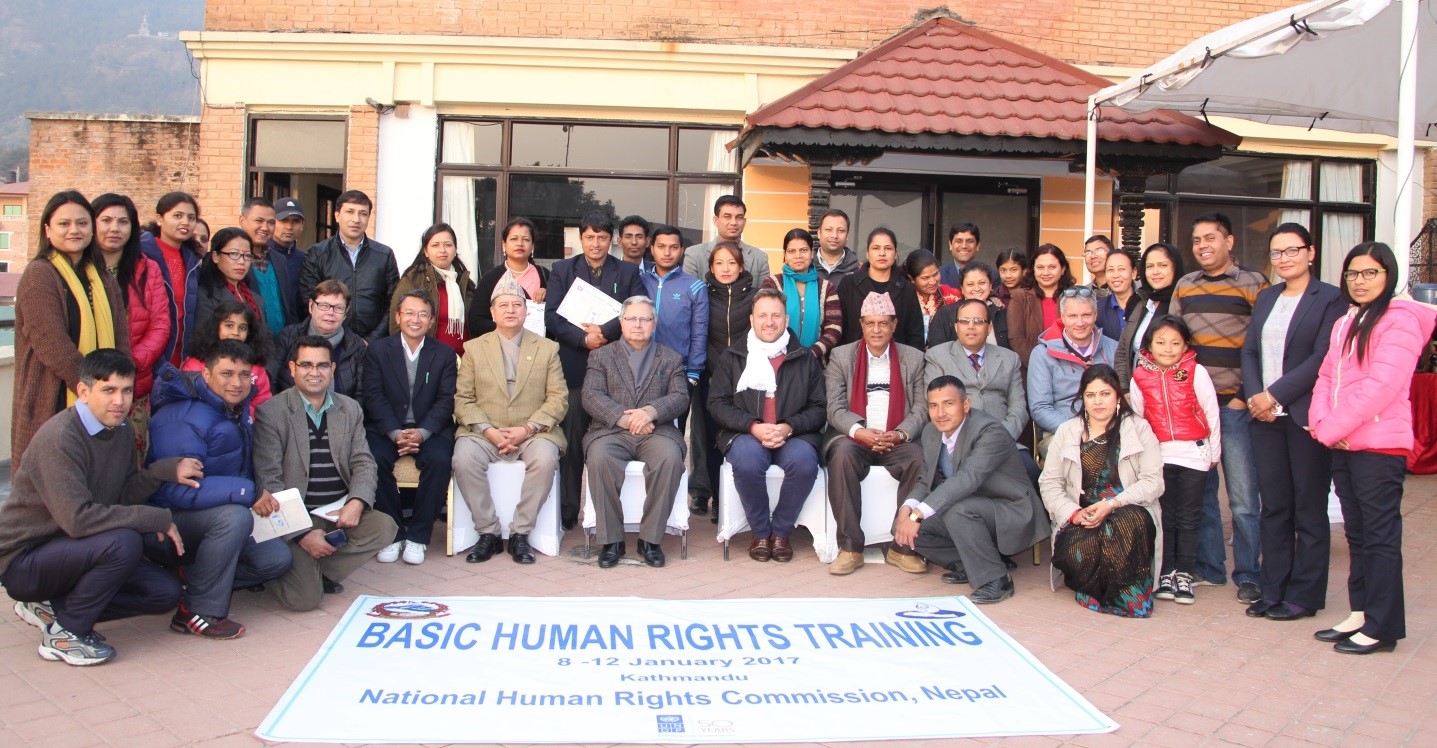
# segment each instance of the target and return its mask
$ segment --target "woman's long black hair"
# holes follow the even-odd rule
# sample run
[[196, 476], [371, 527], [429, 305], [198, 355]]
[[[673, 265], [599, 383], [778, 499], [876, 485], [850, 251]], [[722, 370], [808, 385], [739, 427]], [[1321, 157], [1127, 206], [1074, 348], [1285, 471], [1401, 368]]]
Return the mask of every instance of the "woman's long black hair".
[[[92, 205], [96, 223], [100, 214], [111, 207], [120, 206], [125, 210], [130, 221], [131, 229], [130, 235], [122, 249], [119, 262], [116, 269], [116, 278], [121, 289], [124, 306], [129, 309], [129, 290], [134, 280], [141, 263], [142, 256], [140, 244], [140, 228], [138, 212], [134, 202], [127, 196], [111, 193], [105, 193], [96, 198]], [[98, 224], [95, 231], [98, 235]]]
[[1109, 459], [1111, 463], [1119, 452], [1120, 430], [1122, 418], [1136, 415], [1124, 396], [1118, 375], [1114, 368], [1106, 364], [1094, 364], [1086, 369], [1081, 376], [1076, 400], [1074, 406], [1076, 413], [1083, 421], [1083, 432], [1087, 435], [1088, 423], [1085, 407], [1084, 394], [1088, 386], [1095, 381], [1100, 381], [1110, 386], [1117, 395], [1118, 405], [1113, 417], [1103, 435], [1088, 435], [1092, 437], [1106, 436]]
[[[1389, 307], [1397, 287], [1399, 270], [1393, 250], [1383, 242], [1363, 242], [1354, 247], [1347, 255], [1342, 266], [1343, 280], [1341, 291], [1344, 299], [1351, 304], [1359, 306], [1359, 310], [1348, 332], [1343, 345], [1344, 350], [1351, 349], [1356, 340], [1356, 351], [1359, 363], [1365, 360], [1373, 330]], [[1386, 283], [1382, 292], [1377, 298], [1365, 305], [1359, 305], [1350, 294], [1345, 276], [1353, 260], [1360, 256], [1368, 256], [1377, 261], [1385, 270]]]
[[190, 348], [194, 357], [204, 360], [220, 341], [219, 328], [223, 321], [234, 315], [242, 315], [247, 323], [249, 332], [248, 338], [244, 341], [254, 353], [255, 359], [251, 364], [264, 365], [273, 357], [273, 344], [267, 327], [259, 321], [253, 310], [238, 300], [226, 299], [219, 302], [206, 320], [202, 320], [193, 332], [190, 343]]

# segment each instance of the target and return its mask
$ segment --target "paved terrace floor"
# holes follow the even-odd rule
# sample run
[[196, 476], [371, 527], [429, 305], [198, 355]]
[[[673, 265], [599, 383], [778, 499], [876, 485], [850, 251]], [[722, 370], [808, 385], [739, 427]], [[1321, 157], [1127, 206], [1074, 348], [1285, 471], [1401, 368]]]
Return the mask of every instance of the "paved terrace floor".
[[[1437, 572], [1437, 477], [1409, 478], [1404, 509], [1408, 637], [1393, 653], [1359, 657], [1337, 654], [1310, 635], [1345, 616], [1347, 549], [1339, 529], [1333, 536], [1328, 612], [1296, 623], [1247, 619], [1232, 586], [1198, 588], [1198, 604], [1184, 607], [1161, 601], [1153, 618], [1138, 622], [1092, 613], [1078, 607], [1067, 591], [1049, 592], [1046, 569], [1025, 560], [1016, 574], [1017, 596], [984, 612], [1121, 726], [1108, 735], [966, 741], [1008, 747], [1061, 745], [1428, 746], [1437, 744], [1437, 607], [1432, 584]], [[120, 654], [101, 668], [76, 668], [38, 658], [36, 629], [15, 618], [6, 597], [0, 610], [0, 746], [253, 746], [261, 743], [252, 733], [358, 594], [397, 595], [591, 596], [603, 595], [663, 598], [893, 597], [953, 594], [934, 572], [918, 577], [875, 563], [844, 579], [826, 575], [805, 538], [791, 564], [756, 563], [746, 558], [746, 534], [732, 561], [725, 562], [707, 521], [699, 521], [690, 539], [690, 559], [679, 561], [677, 538], [666, 539], [670, 565], [656, 570], [638, 565], [631, 554], [620, 567], [604, 571], [579, 556], [581, 533], [568, 533], [563, 556], [522, 568], [501, 555], [479, 566], [433, 552], [423, 566], [368, 564], [345, 582], [347, 590], [311, 613], [283, 611], [269, 594], [237, 592], [232, 616], [249, 627], [246, 637], [218, 643], [170, 633], [163, 615], [102, 624], [100, 628]], [[895, 741], [892, 745], [952, 746], [963, 741]]]

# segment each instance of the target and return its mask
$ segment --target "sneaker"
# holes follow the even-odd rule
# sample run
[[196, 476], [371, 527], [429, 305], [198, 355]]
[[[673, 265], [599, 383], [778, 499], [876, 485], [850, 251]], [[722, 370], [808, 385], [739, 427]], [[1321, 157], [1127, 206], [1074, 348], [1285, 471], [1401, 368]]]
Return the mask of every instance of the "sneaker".
[[416, 543], [412, 541], [406, 541], [404, 545], [403, 554], [403, 560], [406, 564], [417, 565], [424, 563], [427, 545]]
[[1193, 590], [1193, 576], [1187, 573], [1179, 572], [1173, 576], [1173, 590], [1170, 599], [1179, 604], [1191, 604], [1195, 603], [1195, 596]]
[[1156, 599], [1174, 601], [1174, 573], [1170, 572], [1160, 576], [1158, 582], [1154, 595]]
[[44, 626], [38, 652], [43, 659], [53, 661], [63, 661], [72, 666], [87, 666], [105, 663], [115, 656], [115, 649], [109, 645], [95, 631], [83, 637], [64, 629], [56, 622], [52, 621]]
[[1251, 582], [1243, 582], [1238, 585], [1237, 599], [1241, 603], [1247, 605], [1258, 602], [1262, 599], [1261, 591], [1258, 584]]
[[39, 628], [44, 629], [51, 623], [55, 622], [55, 615], [52, 607], [48, 601], [41, 602], [16, 602], [14, 608], [17, 615], [23, 621]]
[[187, 611], [182, 603], [175, 613], [170, 623], [170, 629], [177, 633], [189, 633], [205, 638], [221, 640], [238, 638], [245, 633], [245, 626], [225, 617], [208, 616]]
[[383, 549], [376, 555], [376, 560], [381, 563], [393, 563], [398, 560], [403, 544], [402, 542], [394, 542]]

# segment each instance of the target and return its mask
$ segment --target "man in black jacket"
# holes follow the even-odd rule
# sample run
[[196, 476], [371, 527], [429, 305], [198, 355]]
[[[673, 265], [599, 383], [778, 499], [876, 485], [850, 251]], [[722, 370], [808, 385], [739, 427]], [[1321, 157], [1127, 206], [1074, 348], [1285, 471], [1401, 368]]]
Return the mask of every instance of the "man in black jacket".
[[391, 298], [397, 286], [399, 275], [394, 254], [389, 247], [369, 239], [366, 234], [373, 205], [369, 197], [361, 191], [351, 189], [341, 194], [336, 202], [334, 218], [339, 230], [338, 234], [309, 248], [299, 279], [299, 297], [308, 298], [316, 285], [324, 280], [339, 280], [349, 287], [353, 296], [346, 318], [346, 327], [362, 338], [372, 341], [388, 334], [388, 311]]
[[[722, 353], [714, 374], [708, 406], [711, 415], [720, 428], [716, 443], [733, 469], [733, 479], [753, 535], [748, 555], [756, 561], [790, 561], [793, 555], [788, 538], [817, 477], [820, 434], [826, 420], [823, 364], [789, 332], [785, 297], [777, 289], [762, 289], [755, 294], [748, 337]], [[784, 478], [776, 508], [770, 513], [765, 471], [774, 463], [783, 470]]]
[[355, 399], [361, 398], [365, 361], [366, 343], [358, 336], [346, 330], [343, 322], [351, 300], [349, 289], [340, 281], [326, 280], [316, 285], [310, 292], [308, 304], [309, 319], [286, 327], [278, 337], [275, 360], [270, 362], [270, 377], [274, 394], [293, 387], [295, 383], [287, 363], [291, 359], [297, 339], [309, 335], [317, 335], [326, 339], [331, 345], [334, 368], [331, 390]]
[[620, 339], [620, 321], [617, 316], [602, 325], [575, 325], [557, 312], [576, 280], [583, 280], [619, 303], [631, 297], [646, 295], [637, 265], [614, 258], [609, 253], [613, 235], [612, 218], [594, 210], [580, 221], [581, 254], [556, 263], [552, 268], [547, 289], [545, 323], [549, 336], [559, 343], [561, 364], [569, 391], [569, 404], [562, 428], [571, 445], [560, 459], [561, 517], [563, 529], [572, 529], [577, 520], [582, 499], [581, 488], [584, 460], [581, 438], [589, 429], [590, 417], [582, 403], [582, 392], [590, 352]]

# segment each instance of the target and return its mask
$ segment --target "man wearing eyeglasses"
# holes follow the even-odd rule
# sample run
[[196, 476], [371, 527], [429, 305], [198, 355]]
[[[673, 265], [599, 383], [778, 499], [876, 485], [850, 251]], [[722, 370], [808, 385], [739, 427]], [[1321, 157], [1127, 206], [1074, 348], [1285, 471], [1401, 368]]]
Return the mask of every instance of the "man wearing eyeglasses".
[[308, 304], [309, 319], [288, 326], [279, 335], [276, 346], [277, 360], [270, 362], [270, 378], [276, 393], [294, 386], [295, 381], [285, 363], [290, 357], [299, 338], [309, 335], [316, 335], [325, 339], [331, 347], [333, 358], [333, 373], [326, 380], [334, 391], [352, 398], [360, 398], [364, 369], [366, 341], [345, 329], [344, 322], [351, 299], [349, 288], [337, 280], [325, 280], [316, 285], [310, 294]]
[[1084, 245], [1083, 253], [1085, 265], [1090, 277], [1088, 286], [1098, 292], [1106, 291], [1108, 287], [1106, 276], [1106, 262], [1108, 257], [1114, 250], [1114, 246], [1110, 238], [1105, 235], [1099, 234], [1088, 238]]
[[582, 405], [592, 420], [583, 438], [584, 461], [597, 522], [597, 533], [602, 546], [597, 564], [602, 568], [614, 567], [625, 553], [624, 520], [620, 497], [628, 462], [636, 460], [644, 463], [645, 498], [637, 546], [640, 557], [649, 566], [662, 567], [666, 559], [660, 546], [684, 471], [685, 439], [673, 422], [689, 409], [689, 389], [680, 354], [653, 341], [656, 311], [653, 302], [642, 295], [625, 299], [620, 315], [621, 339], [597, 349], [589, 358], [582, 390]]
[[341, 508], [315, 519], [311, 530], [287, 541], [293, 561], [289, 572], [268, 585], [287, 609], [305, 611], [318, 607], [323, 594], [343, 591], [341, 581], [395, 539], [396, 525], [389, 515], [374, 510], [377, 470], [366, 440], [362, 411], [356, 401], [331, 389], [334, 366], [327, 339], [309, 334], [296, 339], [286, 364], [293, 387], [265, 402], [256, 412], [254, 461], [256, 477], [262, 488], [273, 493], [288, 488], [298, 489], [310, 511], [343, 500]]
[[[368, 345], [362, 401], [366, 418], [367, 438], [378, 472], [375, 506], [392, 518], [399, 529], [394, 541], [377, 554], [381, 563], [394, 563], [402, 553], [405, 562], [414, 566], [423, 563], [435, 520], [446, 497], [450, 476], [455, 434], [453, 417], [457, 375], [457, 358], [453, 349], [428, 335], [435, 320], [435, 304], [425, 291], [416, 289], [401, 296], [394, 315], [400, 331]], [[411, 518], [406, 527], [394, 470], [395, 462], [402, 456], [413, 456], [420, 475]]]
[[[1200, 269], [1181, 277], [1175, 284], [1168, 314], [1181, 317], [1191, 330], [1198, 363], [1208, 370], [1219, 399], [1222, 473], [1232, 515], [1233, 551], [1233, 580], [1238, 584], [1238, 601], [1248, 605], [1260, 601], [1260, 500], [1249, 426], [1252, 420], [1246, 402], [1241, 367], [1241, 353], [1259, 292], [1269, 285], [1264, 274], [1238, 266], [1233, 256], [1235, 240], [1230, 219], [1221, 213], [1206, 213], [1195, 217], [1192, 228], [1192, 249]], [[1209, 471], [1200, 521], [1196, 584], [1226, 584], [1226, 551], [1218, 495], [1218, 471]]]
[[942, 375], [953, 375], [963, 384], [966, 392], [976, 406], [1001, 422], [1012, 438], [1018, 439], [1029, 419], [1020, 359], [1015, 352], [987, 342], [990, 308], [986, 302], [976, 299], [968, 299], [959, 303], [954, 326], [956, 340], [930, 348], [925, 355], [924, 381], [929, 382]]
[[[1062, 292], [1057, 299], [1061, 328], [1051, 328], [1038, 343], [1029, 359], [1028, 384], [1029, 409], [1035, 426], [1050, 435], [1063, 423], [1075, 415], [1074, 402], [1078, 395], [1079, 383], [1085, 368], [1098, 363], [1112, 365], [1115, 359], [1116, 341], [1097, 333], [1097, 294], [1090, 286], [1073, 286]], [[1040, 451], [1046, 449], [1047, 438], [1039, 444]]]

